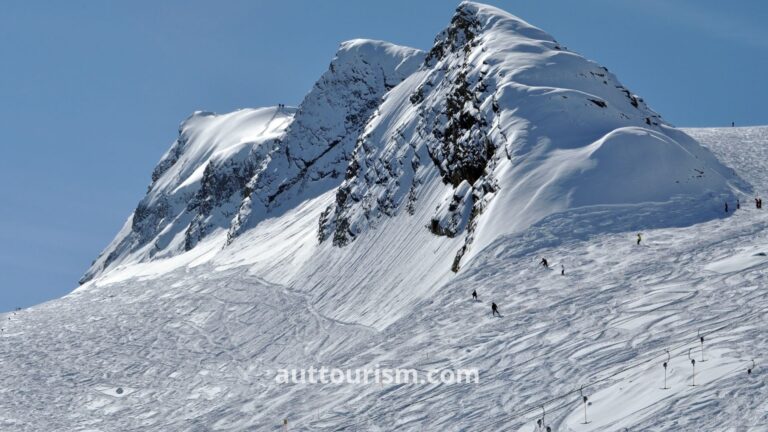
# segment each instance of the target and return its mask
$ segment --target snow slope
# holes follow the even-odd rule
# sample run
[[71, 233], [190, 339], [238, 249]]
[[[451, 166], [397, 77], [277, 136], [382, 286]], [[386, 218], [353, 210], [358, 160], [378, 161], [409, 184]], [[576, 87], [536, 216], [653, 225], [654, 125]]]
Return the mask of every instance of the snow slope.
[[203, 239], [210, 240], [219, 236], [221, 228], [228, 232], [228, 241], [269, 216], [275, 216], [338, 185], [347, 166], [347, 159], [365, 121], [378, 104], [382, 95], [418, 67], [423, 58], [421, 51], [378, 41], [359, 39], [343, 43], [325, 73], [297, 108], [265, 108], [239, 111], [229, 114], [195, 113], [180, 126], [178, 138], [156, 167], [147, 195], [139, 204], [123, 228], [86, 273], [81, 283], [121, 266], [172, 257], [191, 250]]
[[242, 199], [242, 190], [253, 174], [263, 163], [274, 142], [291, 122], [295, 108], [273, 108], [246, 109], [223, 115], [197, 111], [180, 125], [178, 138], [162, 158], [153, 172], [147, 195], [139, 204], [116, 237], [94, 262], [81, 281], [88, 281], [108, 268], [153, 259], [159, 259], [192, 249], [205, 234], [227, 228]]
[[[768, 426], [768, 387], [763, 366], [768, 348], [766, 263], [717, 272], [709, 266], [765, 247], [768, 237], [768, 213], [745, 205], [731, 217], [688, 226], [644, 231], [644, 244], [638, 247], [631, 232], [601, 233], [607, 214], [603, 209], [584, 210], [577, 216], [553, 218], [524, 233], [504, 237], [485, 250], [452, 281], [383, 330], [330, 318], [318, 312], [307, 293], [250, 275], [248, 265], [223, 270], [207, 262], [143, 279], [133, 278], [82, 289], [62, 299], [5, 316], [0, 344], [4, 373], [0, 379], [4, 402], [0, 407], [0, 430], [59, 430], [280, 430], [286, 417], [291, 430], [534, 430], [544, 404], [547, 424], [558, 430], [766, 430]], [[317, 365], [363, 367], [374, 363], [421, 369], [478, 367], [481, 383], [454, 385], [277, 385], [273, 379], [276, 367]], [[690, 130], [759, 191], [768, 190], [764, 175], [768, 153], [768, 127], [719, 130]], [[552, 244], [552, 234], [565, 230], [589, 230], [590, 237]], [[554, 266], [565, 265], [566, 276], [538, 267], [537, 256], [546, 256]], [[588, 424], [583, 426], [583, 407], [578, 387], [589, 397]], [[690, 387], [689, 348], [696, 361], [696, 387]], [[670, 353], [668, 390], [661, 390], [667, 348]], [[504, 318], [491, 318], [488, 302], [498, 302]], [[468, 293], [476, 287], [481, 301], [473, 303]], [[701, 361], [699, 333], [707, 337]], [[753, 358], [757, 365], [752, 375], [745, 374]]]
[[[494, 7], [462, 2], [448, 28], [439, 35], [422, 68], [394, 89], [367, 126], [363, 139], [356, 149], [349, 174], [337, 193], [336, 203], [328, 210], [330, 216], [321, 220], [323, 234], [342, 247], [367, 232], [368, 227], [388, 224], [387, 218], [442, 199], [442, 203], [427, 222], [433, 234], [462, 239], [464, 244], [455, 252], [454, 271], [500, 236], [520, 232], [548, 216], [571, 209], [597, 205], [631, 205], [648, 202], [667, 203], [660, 211], [685, 205], [690, 211], [673, 221], [665, 218], [661, 224], [683, 225], [715, 217], [738, 182], [727, 169], [689, 137], [667, 124], [638, 97], [625, 88], [607, 69], [563, 48], [552, 36]], [[659, 216], [650, 214], [637, 227], [658, 226]]]
[[[762, 372], [746, 378], [736, 373], [765, 350], [763, 262], [764, 212], [746, 208], [752, 193], [765, 190], [766, 127], [680, 131], [667, 123], [604, 68], [564, 48], [548, 34], [497, 8], [464, 2], [428, 53], [379, 41], [355, 40], [343, 43], [329, 67], [297, 108], [263, 108], [224, 114], [197, 113], [181, 124], [179, 137], [154, 170], [147, 195], [71, 296], [5, 317], [0, 340], [6, 373], [0, 380], [6, 404], [0, 406], [0, 430], [279, 430], [282, 419], [290, 418], [292, 430], [531, 430], [543, 404], [555, 430], [655, 429], [712, 430], [766, 426], [766, 392]], [[378, 364], [420, 369], [475, 367], [481, 372], [479, 385], [285, 385], [274, 382], [275, 368], [322, 366], [366, 368]], [[685, 388], [688, 348], [698, 348], [699, 332], [707, 337], [706, 361], [697, 366], [700, 386]], [[664, 348], [671, 350], [670, 390], [657, 389]], [[581, 426], [580, 385], [590, 398], [592, 422]], [[489, 318], [489, 302], [499, 303], [504, 318]], [[537, 266], [542, 255], [567, 275]], [[745, 205], [737, 213], [722, 211], [726, 201], [733, 210], [737, 198]], [[633, 241], [640, 230], [646, 241], [639, 247]], [[471, 289], [478, 289], [480, 302], [469, 300]], [[31, 422], [19, 413], [40, 412]]]
[[[223, 199], [208, 199], [210, 187], [183, 207], [195, 211], [166, 211], [165, 200], [145, 212], [144, 202], [155, 203], [152, 190], [134, 213], [131, 233], [121, 232], [85, 277], [102, 276], [109, 281], [189, 264], [212, 260], [215, 266], [249, 265], [253, 274], [309, 293], [316, 308], [329, 317], [384, 329], [451, 279], [479, 253], [502, 237], [522, 232], [548, 218], [601, 206], [617, 215], [618, 224], [603, 223], [602, 231], [624, 231], [666, 226], [684, 226], [722, 216], [723, 201], [750, 188], [689, 136], [665, 123], [642, 99], [623, 87], [607, 69], [563, 48], [550, 35], [499, 9], [474, 3], [461, 3], [448, 27], [438, 35], [429, 53], [366, 39], [343, 43], [329, 67], [302, 102], [285, 131], [266, 145], [256, 145]], [[558, 242], [583, 236], [581, 231], [559, 231]], [[176, 177], [164, 159], [160, 164], [161, 180]], [[124, 243], [144, 247], [139, 252], [125, 251]]]

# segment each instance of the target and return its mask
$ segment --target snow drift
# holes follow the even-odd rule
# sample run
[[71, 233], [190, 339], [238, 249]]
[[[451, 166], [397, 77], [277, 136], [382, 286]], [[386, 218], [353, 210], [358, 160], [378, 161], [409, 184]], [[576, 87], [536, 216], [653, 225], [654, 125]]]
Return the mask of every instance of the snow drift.
[[[30, 408], [51, 414], [37, 418], [31, 430], [75, 429], [71, 425], [112, 430], [276, 430], [287, 415], [297, 430], [367, 429], [533, 430], [533, 418], [513, 413], [533, 405], [536, 412], [548, 399], [588, 383], [600, 418], [584, 429], [698, 426], [715, 430], [765, 421], [765, 409], [749, 401], [765, 400], [766, 386], [748, 388], [725, 371], [741, 367], [754, 348], [767, 346], [766, 331], [754, 322], [766, 305], [755, 274], [746, 272], [766, 265], [757, 251], [767, 224], [759, 212], [724, 213], [723, 205], [752, 189], [705, 147], [665, 121], [603, 67], [570, 51], [545, 32], [494, 7], [464, 2], [427, 52], [369, 39], [344, 42], [329, 66], [297, 108], [247, 109], [228, 114], [196, 113], [182, 123], [177, 139], [155, 168], [148, 191], [117, 236], [88, 270], [79, 289], [66, 298], [11, 317], [4, 330], [5, 388], [25, 388], [5, 393], [0, 423], [22, 431], [29, 422], [16, 416]], [[379, 363], [423, 369], [466, 366], [482, 368], [483, 383], [474, 387], [390, 387], [278, 386], [266, 373], [276, 368], [326, 364], [355, 367]], [[674, 393], [643, 385], [658, 376], [658, 365], [623, 370], [628, 360], [653, 362], [671, 344], [690, 339], [701, 329], [720, 329], [710, 363], [699, 366], [703, 382], [720, 382], [724, 393], [711, 385], [688, 389], [678, 351], [669, 372]], [[727, 161], [749, 173], [767, 172], [724, 144], [722, 131], [701, 134]], [[548, 417], [560, 431], [579, 426], [580, 399]], [[567, 269], [566, 278], [535, 265], [541, 254]], [[499, 302], [504, 319], [487, 319], [489, 302]], [[636, 230], [647, 232], [647, 247], [634, 245]], [[736, 282], [750, 282], [733, 292], [720, 288]], [[478, 289], [480, 302], [469, 303], [470, 289]], [[749, 180], [765, 188], [768, 180], [758, 176]], [[723, 322], [740, 324], [723, 332]], [[723, 254], [722, 245], [741, 250]], [[718, 407], [712, 416], [702, 406]]]

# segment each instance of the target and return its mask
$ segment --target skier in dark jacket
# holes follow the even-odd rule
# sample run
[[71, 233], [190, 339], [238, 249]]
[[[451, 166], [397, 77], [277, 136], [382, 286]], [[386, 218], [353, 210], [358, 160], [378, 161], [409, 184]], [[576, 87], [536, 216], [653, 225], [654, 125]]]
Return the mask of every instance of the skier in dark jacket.
[[492, 316], [498, 315], [500, 318], [501, 316], [498, 310], [498, 306], [494, 303], [492, 303]]
[[641, 233], [638, 233], [637, 236], [637, 245], [641, 245], [640, 244], [642, 240]]
[[737, 210], [740, 209], [740, 201], [741, 200], [737, 199], [736, 204], [736, 208]]
[[542, 258], [540, 265], [541, 265], [546, 268], [549, 268], [548, 261], [547, 262], [546, 258]]
[[728, 203], [726, 202], [724, 207], [725, 213], [728, 213], [729, 209], [728, 208]]
[[473, 301], [477, 301], [477, 294], [476, 290], [473, 290], [472, 294], [473, 300]]

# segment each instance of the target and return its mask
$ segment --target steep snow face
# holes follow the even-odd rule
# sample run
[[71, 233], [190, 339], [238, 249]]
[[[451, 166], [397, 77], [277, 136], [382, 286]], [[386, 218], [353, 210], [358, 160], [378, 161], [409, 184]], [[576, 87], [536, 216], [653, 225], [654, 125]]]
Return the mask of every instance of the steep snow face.
[[[667, 203], [669, 208], [684, 205], [690, 210], [670, 219], [647, 213], [626, 229], [656, 226], [660, 224], [682, 225], [716, 217], [736, 184], [746, 187], [705, 149], [688, 136], [667, 124], [638, 97], [622, 86], [608, 70], [564, 48], [548, 34], [494, 7], [462, 2], [448, 28], [439, 34], [421, 69], [391, 91], [368, 124], [355, 149], [346, 178], [321, 220], [320, 237], [343, 247], [396, 214], [411, 213], [427, 203], [435, 209], [428, 220], [413, 220], [439, 237], [463, 238], [452, 265], [454, 272], [473, 254], [503, 235], [520, 232], [550, 215], [570, 209], [601, 205], [632, 205], [645, 202]], [[433, 205], [436, 196], [441, 203]]]
[[307, 199], [316, 197], [340, 184], [348, 165], [350, 156], [364, 124], [379, 104], [383, 95], [416, 70], [424, 58], [424, 52], [379, 41], [358, 39], [343, 43], [326, 71], [300, 105], [294, 120], [265, 169], [258, 172], [249, 183], [250, 193], [243, 203], [230, 231], [230, 241], [245, 230], [256, 225], [268, 214], [275, 216]]
[[85, 275], [81, 282], [87, 281], [97, 274], [122, 263], [133, 263], [153, 258], [164, 258], [193, 248], [203, 236], [210, 232], [227, 228], [241, 201], [247, 183], [266, 160], [276, 138], [280, 137], [293, 118], [294, 108], [274, 108], [246, 109], [223, 115], [197, 111], [180, 125], [178, 138], [162, 158], [153, 172], [147, 195], [143, 198], [118, 235], [102, 253]]
[[94, 263], [80, 282], [85, 282], [115, 266], [168, 258], [193, 249], [202, 239], [217, 240], [213, 234], [226, 229], [229, 243], [247, 228], [254, 226], [268, 214], [278, 216], [282, 212], [338, 186], [347, 167], [349, 156], [362, 127], [385, 93], [418, 68], [425, 58], [422, 51], [378, 41], [357, 39], [343, 43], [329, 67], [298, 108], [268, 108], [243, 110], [228, 114], [196, 113], [181, 124], [178, 138], [154, 170], [148, 193], [113, 241]]

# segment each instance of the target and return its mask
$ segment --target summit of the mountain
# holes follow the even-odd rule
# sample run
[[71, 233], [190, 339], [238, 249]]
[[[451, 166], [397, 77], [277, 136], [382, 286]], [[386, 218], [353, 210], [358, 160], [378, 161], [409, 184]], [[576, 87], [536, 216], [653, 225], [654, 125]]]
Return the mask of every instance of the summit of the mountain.
[[670, 207], [680, 206], [679, 200], [694, 200], [684, 205], [690, 210], [671, 217], [647, 214], [634, 220], [628, 229], [668, 224], [683, 225], [717, 216], [720, 205], [740, 182], [704, 148], [688, 136], [669, 125], [640, 98], [622, 85], [608, 69], [564, 48], [549, 34], [497, 8], [466, 2], [460, 5], [447, 28], [439, 33], [420, 70], [391, 91], [368, 124], [355, 149], [346, 178], [337, 191], [335, 202], [322, 215], [320, 237], [342, 247], [400, 212], [413, 213], [419, 205], [437, 208], [429, 220], [414, 221], [439, 236], [465, 238], [451, 267], [457, 271], [471, 250], [479, 251], [501, 236], [521, 231], [551, 215], [586, 206], [633, 205], [643, 202], [668, 203]]

